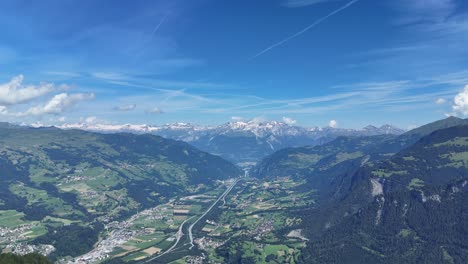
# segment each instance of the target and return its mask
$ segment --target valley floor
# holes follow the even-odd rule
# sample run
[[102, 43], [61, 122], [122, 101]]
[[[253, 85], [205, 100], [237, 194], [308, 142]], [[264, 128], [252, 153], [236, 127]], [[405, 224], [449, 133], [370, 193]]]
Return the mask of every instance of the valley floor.
[[296, 227], [301, 221], [293, 212], [305, 206], [309, 206], [314, 203], [313, 198], [314, 192], [300, 192], [296, 190], [303, 182], [297, 182], [289, 178], [279, 178], [275, 180], [265, 181], [252, 178], [243, 178], [234, 188], [224, 201], [212, 210], [194, 229], [194, 242], [199, 252], [190, 251], [180, 252], [179, 258], [171, 263], [236, 263], [240, 261], [244, 263], [296, 263], [300, 254], [300, 250], [304, 247], [307, 240]]
[[256, 263], [266, 263], [274, 260], [283, 263], [296, 263], [301, 250], [307, 241], [301, 234], [301, 230], [295, 229], [301, 220], [297, 217], [292, 216], [291, 212], [314, 203], [313, 198], [314, 192], [304, 193], [295, 190], [303, 183], [287, 178], [265, 181], [252, 178], [240, 178], [231, 180], [214, 190], [205, 193], [173, 199], [167, 203], [138, 213], [124, 221], [107, 224], [102, 238], [95, 246], [93, 250], [72, 260], [62, 261], [64, 263], [82, 264], [108, 262], [118, 258], [128, 263], [222, 263], [238, 260], [250, 260]]
[[151, 208], [137, 213], [126, 220], [119, 222], [115, 221], [105, 225], [105, 232], [102, 236], [103, 238], [97, 243], [92, 251], [68, 261], [62, 260], [65, 263], [74, 263], [78, 264], [87, 263], [96, 263], [115, 258], [121, 258], [125, 261], [152, 261], [172, 252], [182, 246], [181, 241], [186, 240], [187, 235], [193, 242], [192, 230], [195, 224], [201, 220], [205, 215], [230, 192], [239, 179], [225, 181], [225, 184], [214, 190], [201, 194], [182, 197], [170, 200], [168, 203]]

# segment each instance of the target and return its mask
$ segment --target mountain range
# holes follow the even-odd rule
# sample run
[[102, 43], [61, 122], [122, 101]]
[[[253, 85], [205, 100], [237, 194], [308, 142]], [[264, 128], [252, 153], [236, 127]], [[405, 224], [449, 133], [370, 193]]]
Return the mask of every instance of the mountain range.
[[[464, 263], [468, 258], [468, 215], [465, 210], [468, 199], [467, 157], [468, 151], [468, 125], [439, 130], [424, 137], [414, 144], [388, 159], [369, 163], [357, 170], [352, 177], [348, 193], [340, 200], [336, 200], [333, 205], [324, 210], [329, 217], [316, 241], [310, 244], [304, 256], [308, 263], [331, 263], [346, 259], [348, 263]], [[304, 223], [306, 227], [318, 223]]]
[[34, 239], [35, 243], [52, 245], [56, 249], [54, 257], [75, 256], [87, 252], [97, 242], [99, 234], [105, 224], [124, 219], [140, 210], [146, 209], [165, 202], [176, 196], [192, 194], [211, 189], [222, 181], [244, 174], [239, 168], [219, 157], [201, 151], [184, 142], [167, 139], [153, 135], [136, 135], [127, 133], [115, 134], [105, 134], [74, 130], [64, 130], [56, 128], [31, 128], [2, 123], [0, 127], [0, 232], [8, 219], [12, 225], [31, 228], [27, 236], [0, 237], [0, 245], [7, 242], [13, 245], [21, 241]]
[[307, 181], [302, 189], [316, 190], [315, 197], [318, 203], [299, 212], [302, 222], [303, 234], [314, 242], [308, 243], [302, 257], [304, 263], [462, 263], [468, 259], [467, 235], [468, 231], [468, 216], [464, 210], [468, 196], [468, 120], [451, 117], [407, 132], [399, 136], [382, 136], [351, 138], [339, 138], [322, 146], [284, 149], [266, 158], [256, 166], [252, 174], [258, 177], [291, 177]]
[[235, 163], [254, 163], [259, 161], [264, 157], [280, 149], [290, 147], [319, 145], [331, 141], [340, 136], [359, 136], [386, 135], [390, 134], [397, 135], [404, 133], [405, 131], [390, 125], [385, 125], [378, 127], [369, 125], [361, 129], [350, 129], [327, 127], [323, 128], [319, 127], [306, 128], [287, 124], [283, 122], [271, 121], [261, 122], [255, 121], [239, 122], [230, 122], [216, 127], [201, 126], [185, 123], [179, 123], [160, 126], [142, 125], [134, 125], [128, 124], [122, 125], [89, 124], [83, 123], [59, 125], [63, 129], [78, 129], [106, 133], [126, 132], [139, 134], [148, 133], [162, 136], [167, 138], [184, 141], [202, 150], [222, 157]]
[[[0, 123], [0, 246], [4, 252], [27, 253], [28, 247], [63, 263], [74, 263], [72, 257], [100, 254], [96, 258], [109, 255], [104, 263], [167, 263], [177, 260], [184, 262], [200, 259], [225, 263], [428, 263], [465, 263], [468, 259], [468, 216], [466, 209], [468, 198], [468, 120], [450, 117], [405, 132], [388, 127], [353, 130], [331, 128], [307, 129], [276, 122], [263, 123], [243, 122], [230, 123], [216, 128], [202, 128], [186, 124], [166, 127], [166, 134], [179, 132], [177, 141], [150, 134], [124, 130], [114, 133], [110, 130], [99, 129], [99, 133], [68, 128], [44, 127], [36, 128]], [[239, 152], [235, 155], [265, 154], [253, 143], [273, 137], [285, 140], [313, 139], [314, 144], [297, 147], [285, 147], [266, 156], [253, 166], [246, 178], [240, 167], [216, 155], [197, 149], [192, 141], [182, 142], [183, 137], [191, 133], [201, 139], [216, 134], [213, 140], [226, 150], [258, 148], [248, 153]]]

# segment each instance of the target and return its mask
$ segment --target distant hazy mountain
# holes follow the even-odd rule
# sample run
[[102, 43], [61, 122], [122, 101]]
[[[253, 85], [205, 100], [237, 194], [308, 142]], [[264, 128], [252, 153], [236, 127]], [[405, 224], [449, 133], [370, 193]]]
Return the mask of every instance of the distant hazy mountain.
[[236, 163], [247, 162], [255, 162], [268, 155], [282, 148], [322, 144], [330, 141], [340, 136], [361, 136], [384, 135], [392, 134], [397, 135], [404, 133], [404, 130], [389, 125], [385, 125], [380, 127], [371, 126], [367, 126], [361, 129], [348, 129], [327, 127], [323, 128], [318, 127], [308, 128], [297, 126], [289, 125], [285, 123], [273, 121], [267, 122], [261, 122], [250, 121], [246, 122], [231, 122], [215, 127], [207, 127], [184, 123], [179, 123], [161, 126], [139, 125], [128, 125], [72, 124], [62, 125], [61, 128], [68, 129], [80, 129], [105, 133], [114, 132], [150, 133], [173, 139], [185, 141], [200, 149], [227, 159]]

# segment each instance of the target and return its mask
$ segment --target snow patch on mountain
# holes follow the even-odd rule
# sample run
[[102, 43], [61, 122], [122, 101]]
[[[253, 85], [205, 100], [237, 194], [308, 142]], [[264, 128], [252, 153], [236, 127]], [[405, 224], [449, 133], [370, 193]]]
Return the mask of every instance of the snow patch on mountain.
[[303, 127], [290, 123], [275, 121], [252, 120], [248, 121], [237, 120], [217, 126], [202, 126], [189, 123], [180, 123], [160, 125], [136, 124], [126, 124], [120, 125], [95, 122], [85, 122], [70, 124], [64, 124], [57, 127], [64, 129], [77, 129], [105, 133], [117, 133], [122, 132], [140, 134], [148, 133], [171, 139], [185, 141], [202, 150], [220, 156], [236, 163], [255, 162], [280, 149], [290, 147], [313, 146], [329, 142], [340, 136], [370, 136], [386, 134], [401, 134], [406, 131], [387, 125], [379, 127], [370, 126], [360, 129], [351, 129], [327, 127]]
[[349, 129], [326, 127], [327, 128], [316, 127], [308, 128], [297, 126], [287, 124], [283, 122], [274, 121], [260, 122], [252, 120], [253, 121], [244, 121], [230, 122], [216, 127], [195, 125], [190, 123], [180, 123], [168, 124], [159, 126], [143, 124], [128, 124], [118, 125], [114, 124], [82, 123], [64, 124], [57, 127], [64, 129], [77, 129], [107, 133], [122, 132], [159, 134], [173, 138], [190, 141], [199, 138], [200, 134], [209, 134], [212, 138], [218, 135], [226, 135], [239, 134], [252, 135], [260, 139], [268, 139], [272, 144], [272, 141], [278, 141], [280, 137], [293, 137], [304, 136], [316, 138], [330, 134], [343, 135], [363, 135], [400, 134], [404, 133], [405, 131], [389, 125], [384, 125], [379, 128], [374, 126], [367, 126], [362, 129]]
[[372, 196], [374, 197], [383, 194], [383, 187], [381, 183], [380, 183], [378, 179], [371, 179], [372, 189]]

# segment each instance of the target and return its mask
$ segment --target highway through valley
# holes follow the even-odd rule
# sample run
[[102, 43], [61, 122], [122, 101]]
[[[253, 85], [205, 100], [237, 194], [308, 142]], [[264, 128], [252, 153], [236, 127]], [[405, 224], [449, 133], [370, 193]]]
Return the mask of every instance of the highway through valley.
[[230, 192], [238, 182], [241, 179], [236, 179], [228, 188], [225, 192], [221, 194], [218, 198], [202, 215], [194, 222], [189, 226], [188, 230], [190, 242], [191, 246], [190, 247], [191, 250], [194, 246], [193, 241], [193, 235], [192, 230], [195, 225], [212, 210], [213, 207], [220, 201], [225, 199], [225, 198]]
[[[195, 225], [207, 215], [222, 199], [224, 201], [226, 197], [240, 180], [240, 178], [237, 178], [228, 187], [207, 210], [192, 223], [188, 228], [188, 234], [190, 241], [190, 248], [191, 250], [194, 246], [193, 240], [194, 242], [194, 240], [192, 231]], [[184, 235], [183, 230], [184, 225], [194, 217], [195, 216], [192, 216], [184, 221], [179, 227], [178, 231], [176, 234], [176, 239], [173, 245], [168, 249], [164, 252], [160, 254], [145, 261], [145, 263], [150, 262], [154, 260], [175, 250], [181, 239]]]

